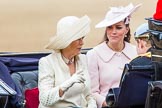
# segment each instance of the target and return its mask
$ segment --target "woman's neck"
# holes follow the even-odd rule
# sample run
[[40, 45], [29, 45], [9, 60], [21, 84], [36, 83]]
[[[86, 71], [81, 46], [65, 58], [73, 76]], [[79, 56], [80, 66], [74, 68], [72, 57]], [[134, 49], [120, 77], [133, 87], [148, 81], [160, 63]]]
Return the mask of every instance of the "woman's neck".
[[70, 72], [71, 77], [75, 72], [76, 70], [75, 59], [74, 55], [71, 54], [71, 53], [64, 50], [62, 50], [61, 53], [63, 61], [66, 63], [69, 68]]
[[72, 55], [70, 51], [62, 50], [61, 49], [61, 53], [65, 58], [70, 60], [70, 59], [74, 58], [74, 57], [73, 53]]
[[120, 52], [124, 49], [125, 45], [125, 43], [124, 42], [116, 44], [112, 44], [109, 42], [107, 42], [107, 46], [114, 51], [119, 52]]
[[63, 51], [62, 49], [61, 54], [63, 59], [65, 63], [69, 65], [70, 64], [74, 63], [74, 56], [69, 52]]

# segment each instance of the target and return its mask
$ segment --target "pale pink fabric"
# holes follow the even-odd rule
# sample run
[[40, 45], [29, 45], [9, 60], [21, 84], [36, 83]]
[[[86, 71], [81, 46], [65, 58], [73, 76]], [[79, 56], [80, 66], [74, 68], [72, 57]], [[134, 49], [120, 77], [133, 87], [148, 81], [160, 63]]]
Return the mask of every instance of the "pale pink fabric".
[[127, 63], [136, 56], [137, 56], [136, 47], [133, 45], [129, 43], [125, 42], [125, 47], [122, 52], [115, 52], [109, 48], [106, 44], [106, 42], [104, 42], [99, 45], [95, 47], [91, 50], [87, 52], [88, 68], [91, 79], [91, 86], [93, 94], [97, 101], [98, 108], [101, 108], [102, 104], [105, 99], [106, 95], [107, 94], [109, 89], [113, 87], [118, 87], [123, 70], [125, 64]]

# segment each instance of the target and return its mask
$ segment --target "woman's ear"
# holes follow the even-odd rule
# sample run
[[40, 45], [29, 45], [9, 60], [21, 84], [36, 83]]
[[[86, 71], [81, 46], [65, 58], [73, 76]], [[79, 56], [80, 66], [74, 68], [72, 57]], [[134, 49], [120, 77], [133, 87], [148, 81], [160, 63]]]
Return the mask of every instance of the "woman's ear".
[[125, 34], [127, 34], [130, 28], [128, 27], [126, 27], [126, 31]]

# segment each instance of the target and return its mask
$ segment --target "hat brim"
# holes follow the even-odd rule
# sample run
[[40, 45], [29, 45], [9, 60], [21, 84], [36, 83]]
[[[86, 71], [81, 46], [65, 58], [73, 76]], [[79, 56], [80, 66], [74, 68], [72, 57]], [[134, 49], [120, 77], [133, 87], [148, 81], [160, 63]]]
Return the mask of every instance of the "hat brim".
[[144, 38], [149, 38], [149, 34], [145, 34], [145, 35], [136, 36], [134, 37], [135, 39]]
[[56, 35], [53, 37], [52, 37], [50, 41], [45, 47], [47, 49], [57, 50], [66, 48], [69, 44], [78, 39], [83, 37], [84, 36], [90, 31], [90, 27], [89, 25], [90, 21], [89, 17], [85, 15], [86, 16], [84, 16], [79, 19], [80, 20], [75, 23], [77, 24], [73, 24], [75, 25], [69, 29], [67, 29], [69, 30], [65, 32], [60, 35], [61, 36]]
[[126, 13], [121, 14], [121, 15], [111, 20], [107, 20], [106, 18], [100, 22], [94, 27], [97, 28], [101, 28], [110, 26], [119, 22], [123, 20], [137, 10], [141, 5], [142, 4], [139, 4], [137, 5], [128, 12]]

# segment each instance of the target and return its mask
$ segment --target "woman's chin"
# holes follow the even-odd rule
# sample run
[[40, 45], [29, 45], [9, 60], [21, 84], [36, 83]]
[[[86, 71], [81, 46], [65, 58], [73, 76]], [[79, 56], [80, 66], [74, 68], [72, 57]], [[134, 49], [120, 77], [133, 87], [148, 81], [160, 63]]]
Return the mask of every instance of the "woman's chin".
[[80, 50], [77, 54], [77, 55], [81, 54], [81, 52]]
[[114, 44], [118, 44], [120, 42], [117, 40], [112, 40], [111, 43]]

